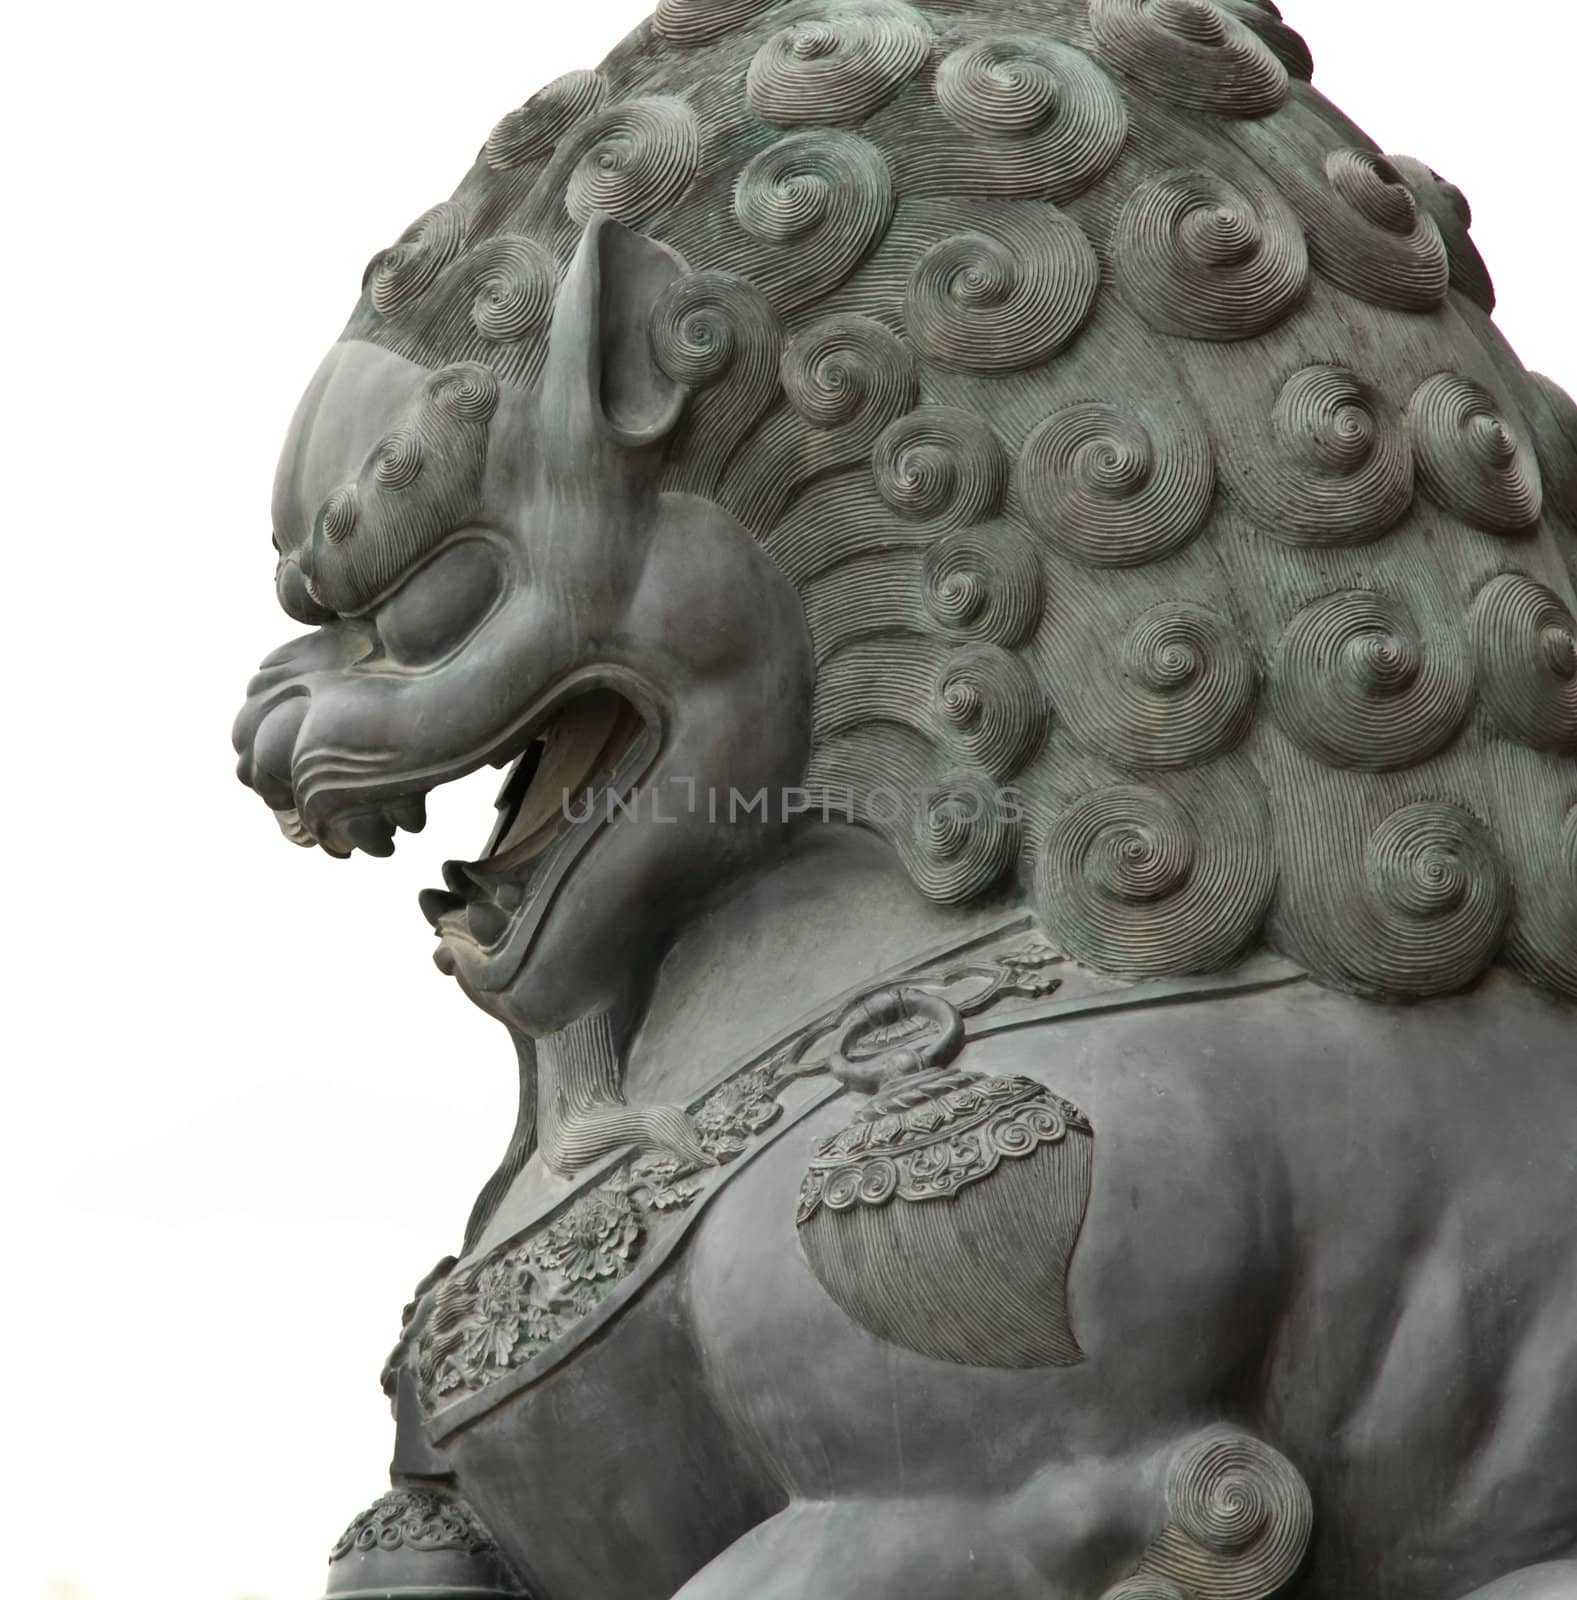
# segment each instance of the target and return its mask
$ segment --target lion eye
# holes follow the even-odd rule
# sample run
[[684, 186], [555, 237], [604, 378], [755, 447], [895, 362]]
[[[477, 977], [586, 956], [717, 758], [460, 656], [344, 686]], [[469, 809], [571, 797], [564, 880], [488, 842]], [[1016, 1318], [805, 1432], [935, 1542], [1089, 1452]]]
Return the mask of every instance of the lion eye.
[[377, 611], [377, 627], [387, 656], [399, 665], [426, 666], [453, 652], [470, 638], [502, 597], [508, 578], [504, 556], [498, 546], [482, 538], [468, 538], [448, 544], [414, 572]]

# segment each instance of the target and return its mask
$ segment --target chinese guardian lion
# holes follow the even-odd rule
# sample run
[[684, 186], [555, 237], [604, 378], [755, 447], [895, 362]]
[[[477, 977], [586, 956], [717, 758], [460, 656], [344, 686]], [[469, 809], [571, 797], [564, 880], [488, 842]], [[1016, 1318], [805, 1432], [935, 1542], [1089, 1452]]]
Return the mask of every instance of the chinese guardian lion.
[[281, 605], [311, 631], [265, 661], [235, 728], [241, 773], [297, 844], [387, 856], [435, 787], [490, 765], [508, 769], [490, 837], [422, 898], [442, 971], [510, 1032], [520, 1068], [520, 1119], [453, 1258], [421, 1284], [384, 1375], [397, 1426], [392, 1489], [334, 1547], [330, 1594], [487, 1600], [1574, 1600], [1577, 1572], [1577, 406], [1501, 340], [1464, 196], [1418, 160], [1385, 155], [1311, 87], [1309, 51], [1266, 0], [666, 0], [599, 70], [569, 73], [501, 120], [459, 188], [371, 261], [352, 320], [309, 387], [285, 446], [272, 512]]

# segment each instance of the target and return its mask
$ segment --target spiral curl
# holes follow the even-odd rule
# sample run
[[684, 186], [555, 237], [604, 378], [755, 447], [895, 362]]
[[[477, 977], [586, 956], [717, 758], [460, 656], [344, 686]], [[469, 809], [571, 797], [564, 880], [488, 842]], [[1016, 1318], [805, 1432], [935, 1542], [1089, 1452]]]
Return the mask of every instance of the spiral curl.
[[500, 396], [498, 380], [489, 369], [474, 361], [451, 366], [434, 375], [428, 382], [428, 396], [436, 409], [464, 423], [484, 424], [491, 420], [498, 407]]
[[712, 43], [771, 8], [778, 0], [659, 0], [653, 20], [654, 27], [659, 36], [682, 48], [695, 48]]
[[818, 302], [850, 276], [888, 230], [897, 200], [892, 175], [883, 152], [862, 137], [837, 131], [814, 131], [791, 136], [764, 150], [739, 174], [734, 197], [735, 217], [746, 235], [765, 249], [766, 260], [750, 263], [776, 303], [786, 312]]
[[1036, 881], [1043, 917], [1072, 954], [1105, 972], [1138, 978], [1215, 970], [1228, 964], [1253, 939], [1268, 909], [1275, 873], [1264, 806], [1243, 779], [1222, 775], [1222, 780], [1184, 790], [1187, 800], [1157, 788], [1120, 784], [1086, 796], [1056, 819], [1042, 851]]
[[1044, 694], [1023, 659], [994, 645], [976, 643], [953, 649], [940, 640], [897, 634], [856, 642], [835, 651], [818, 672], [813, 711], [813, 737], [820, 742], [878, 721], [908, 727], [961, 764], [1001, 782], [1015, 774], [1037, 753], [1045, 733], [1049, 711]]
[[1393, 235], [1405, 238], [1416, 234], [1420, 223], [1420, 211], [1415, 199], [1396, 169], [1386, 158], [1367, 151], [1346, 147], [1330, 152], [1325, 168], [1330, 187], [1360, 216], [1373, 226]]
[[1528, 576], [1508, 572], [1490, 580], [1476, 596], [1469, 613], [1469, 632], [1478, 660], [1480, 693], [1489, 712], [1508, 735], [1536, 750], [1577, 755], [1577, 618], [1553, 591]]
[[1092, 247], [1076, 224], [1047, 204], [995, 222], [990, 232], [980, 229], [950, 237], [931, 248], [916, 264], [909, 280], [904, 315], [909, 335], [921, 352], [942, 365], [989, 374], [1038, 366], [1070, 342], [1089, 316], [1099, 287], [1100, 268]]
[[661, 369], [676, 382], [702, 390], [732, 375], [740, 375], [752, 391], [776, 387], [782, 337], [780, 320], [758, 289], [730, 273], [701, 272], [678, 277], [654, 307], [651, 335], [654, 354]]
[[1291, 78], [1307, 82], [1313, 77], [1313, 59], [1306, 41], [1292, 28], [1286, 24], [1276, 6], [1263, 0], [1217, 0], [1218, 4], [1233, 15], [1261, 39], [1286, 69]]
[[1144, 613], [1123, 636], [1118, 655], [1121, 676], [1094, 686], [1088, 699], [1095, 714], [1086, 735], [1116, 764], [1133, 769], [1194, 766], [1236, 746], [1248, 729], [1257, 692], [1257, 676], [1252, 659], [1229, 622], [1202, 607], [1183, 602], [1166, 602]]
[[1237, 1554], [1265, 1535], [1268, 1528], [1287, 1519], [1286, 1508], [1277, 1508], [1284, 1461], [1273, 1451], [1244, 1435], [1226, 1436], [1194, 1449], [1173, 1465], [1168, 1484], [1168, 1501], [1173, 1519], [1181, 1531], [1204, 1548], [1220, 1554]]
[[1426, 214], [1433, 220], [1442, 238], [1447, 254], [1450, 284], [1487, 313], [1492, 313], [1497, 302], [1492, 278], [1470, 234], [1472, 219], [1471, 208], [1463, 192], [1422, 162], [1410, 157], [1392, 155], [1386, 158]]
[[984, 1132], [992, 1148], [1001, 1153], [1015, 1158], [1031, 1154], [1042, 1144], [1061, 1141], [1067, 1137], [1071, 1125], [1068, 1115], [1050, 1103], [1030, 1106], [1019, 1113], [999, 1118], [988, 1124]]
[[500, 400], [498, 382], [487, 368], [467, 362], [428, 374], [404, 416], [365, 457], [356, 484], [359, 513], [357, 537], [334, 542], [323, 525], [316, 526], [310, 548], [302, 553], [302, 571], [323, 608], [343, 615], [363, 609], [453, 531], [475, 518], [487, 456], [488, 422]]
[[1269, 436], [1262, 448], [1236, 452], [1228, 461], [1234, 489], [1249, 503], [1263, 532], [1293, 546], [1355, 545], [1380, 537], [1400, 520], [1412, 503], [1415, 487], [1413, 455], [1399, 411], [1379, 388], [1340, 366], [1313, 366], [1292, 374], [1280, 391], [1269, 420]]
[[746, 102], [750, 110], [768, 124], [781, 127], [853, 125], [866, 119], [902, 89], [928, 61], [934, 35], [918, 12], [893, 0], [880, 0], [866, 9], [836, 9], [826, 17], [801, 21], [775, 34], [756, 53], [746, 77]]
[[814, 325], [793, 339], [782, 356], [782, 383], [789, 405], [812, 427], [823, 430], [871, 427], [873, 440], [890, 421], [910, 409], [918, 396], [918, 379], [912, 356], [900, 340], [878, 322], [860, 316], [839, 315]]
[[889, 426], [876, 443], [872, 464], [874, 483], [884, 502], [906, 520], [927, 525], [939, 533], [984, 521], [998, 513], [1006, 493], [1010, 470], [1005, 448], [987, 423], [974, 413], [945, 407], [921, 407]]
[[1566, 391], [1552, 380], [1540, 374], [1530, 374], [1532, 394], [1529, 407], [1542, 480], [1551, 503], [1573, 529], [1577, 529], [1577, 405]]
[[932, 717], [959, 758], [1000, 781], [1018, 772], [1039, 749], [1047, 727], [1046, 698], [1023, 660], [993, 644], [972, 644], [953, 653], [938, 670], [931, 688]]
[[1062, 75], [1073, 52], [1035, 36], [1010, 36], [974, 41], [950, 53], [939, 66], [934, 95], [943, 114], [963, 131], [991, 136], [1022, 137], [1040, 132], [1062, 112], [1065, 92]]
[[374, 310], [382, 317], [394, 316], [425, 293], [462, 248], [467, 230], [467, 217], [459, 205], [447, 201], [428, 210], [391, 247], [377, 254], [369, 265], [364, 280]]
[[1260, 117], [1278, 110], [1288, 97], [1288, 71], [1259, 35], [1210, 0], [1090, 0], [1089, 18], [1097, 52], [1113, 66], [1172, 104], [1191, 110], [1233, 117]]
[[856, 465], [868, 472], [872, 448], [886, 427], [914, 407], [919, 397], [919, 375], [912, 352], [902, 340], [872, 318], [840, 313], [799, 331], [784, 350], [779, 370], [786, 407], [773, 413], [729, 459], [717, 491], [721, 501], [750, 529], [772, 530], [796, 495], [831, 472]]
[[922, 129], [894, 150], [904, 195], [954, 197], [964, 192], [985, 199], [1043, 198], [1061, 204], [1085, 191], [1111, 169], [1127, 140], [1128, 116], [1120, 93], [1104, 71], [1080, 51], [1031, 34], [1004, 34], [971, 41], [947, 54], [937, 72], [934, 93], [947, 127], [934, 132]]
[[1439, 308], [1447, 299], [1450, 271], [1446, 245], [1432, 216], [1422, 210], [1398, 170], [1386, 157], [1345, 147], [1331, 152], [1325, 162], [1326, 190], [1309, 187], [1304, 191], [1314, 263], [1325, 277], [1367, 302], [1402, 311], [1428, 312]]
[[584, 226], [600, 210], [635, 228], [677, 202], [698, 175], [702, 157], [701, 133], [694, 113], [684, 101], [669, 97], [649, 97], [611, 107], [586, 126], [578, 160], [568, 181], [564, 204], [572, 220]]
[[466, 258], [467, 275], [474, 287], [470, 318], [477, 333], [490, 344], [514, 344], [544, 331], [550, 322], [559, 284], [557, 263], [545, 248], [530, 239], [516, 235], [500, 235], [481, 245]]
[[421, 474], [424, 463], [424, 449], [420, 434], [413, 429], [399, 429], [386, 436], [375, 449], [373, 467], [375, 481], [382, 490], [400, 492], [412, 486]]
[[1464, 722], [1471, 703], [1472, 676], [1457, 637], [1436, 630], [1426, 634], [1402, 600], [1373, 591], [1354, 591], [1332, 594], [1305, 607], [1291, 622], [1276, 650], [1271, 675], [1273, 713], [1282, 729], [1307, 751], [1329, 765], [1371, 772], [1395, 770], [1418, 764], [1449, 744]]
[[1001, 880], [1017, 854], [1019, 829], [1008, 803], [996, 788], [970, 773], [954, 773], [926, 793], [914, 808], [911, 828], [899, 830], [895, 842], [908, 873], [922, 893], [936, 904], [951, 905], [968, 902]]
[[1508, 535], [1526, 532], [1537, 524], [1542, 510], [1542, 484], [1537, 459], [1485, 389], [1472, 379], [1442, 372], [1424, 382], [1410, 400], [1407, 417], [1424, 490], [1443, 507], [1486, 532]]
[[957, 531], [930, 548], [923, 568], [923, 604], [938, 627], [952, 636], [987, 642], [1010, 648], [1022, 643], [1035, 629], [1042, 611], [1042, 581], [1038, 563], [1030, 544], [1005, 524], [992, 524]]
[[1185, 415], [1126, 414], [1107, 404], [1068, 407], [1045, 421], [1027, 439], [1020, 459], [1020, 490], [1028, 517], [1038, 533], [1062, 553], [1085, 564], [1102, 567], [1133, 566], [1169, 555], [1193, 538], [1204, 523], [1215, 491], [1214, 455], [1204, 431]]
[[493, 170], [510, 171], [550, 154], [565, 132], [602, 107], [608, 93], [607, 82], [597, 71], [571, 71], [548, 84], [522, 106], [506, 114], [490, 133], [484, 148], [484, 159]]
[[332, 545], [343, 544], [354, 535], [359, 520], [359, 505], [355, 485], [347, 485], [334, 490], [324, 503], [319, 519], [324, 538]]
[[1309, 277], [1308, 253], [1301, 228], [1282, 200], [1265, 189], [1251, 195], [1211, 174], [1176, 170], [1141, 187], [1124, 206], [1113, 240], [1118, 289], [1141, 316], [1159, 331], [1193, 339], [1227, 341], [1256, 337], [1284, 320], [1305, 298]]
[[1366, 991], [1414, 996], [1455, 991], [1484, 971], [1499, 947], [1511, 908], [1511, 888], [1505, 867], [1487, 827], [1462, 806], [1422, 800], [1405, 806], [1385, 818], [1371, 834], [1365, 852], [1364, 899], [1368, 917], [1354, 924], [1344, 937], [1348, 968]]
[[655, 362], [670, 378], [699, 392], [686, 419], [684, 445], [674, 451], [669, 488], [713, 496], [728, 459], [779, 397], [784, 330], [779, 315], [758, 289], [738, 276], [720, 271], [682, 275], [663, 293], [652, 313], [651, 340]]
[[1306, 1483], [1293, 1465], [1271, 1447], [1249, 1435], [1223, 1429], [1212, 1430], [1180, 1451], [1170, 1467], [1167, 1485], [1169, 1524], [1141, 1565], [1214, 1600], [1256, 1600], [1279, 1591], [1296, 1573], [1307, 1551], [1313, 1524], [1313, 1503]]

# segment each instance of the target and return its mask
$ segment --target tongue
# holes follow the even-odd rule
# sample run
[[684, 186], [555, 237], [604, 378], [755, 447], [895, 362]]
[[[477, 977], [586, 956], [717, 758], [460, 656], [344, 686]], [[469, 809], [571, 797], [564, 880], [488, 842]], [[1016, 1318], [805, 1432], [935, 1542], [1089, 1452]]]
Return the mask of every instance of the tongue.
[[485, 947], [493, 944], [504, 935], [509, 925], [508, 915], [497, 905], [484, 901], [476, 901], [471, 904], [467, 913], [470, 932], [477, 943]]
[[518, 819], [532, 784], [540, 770], [546, 746], [543, 738], [532, 742], [511, 767], [495, 803], [497, 818], [483, 857], [496, 853]]
[[511, 775], [500, 798], [500, 823], [489, 846], [488, 856], [508, 855], [517, 862], [540, 854], [564, 828], [566, 800], [577, 801], [587, 787], [606, 781], [639, 728], [632, 709], [619, 696], [598, 690], [573, 702], [544, 729], [536, 755], [528, 751]]
[[424, 916], [434, 931], [439, 931], [443, 917], [465, 910], [466, 902], [460, 895], [435, 889], [426, 889], [419, 894], [419, 904]]

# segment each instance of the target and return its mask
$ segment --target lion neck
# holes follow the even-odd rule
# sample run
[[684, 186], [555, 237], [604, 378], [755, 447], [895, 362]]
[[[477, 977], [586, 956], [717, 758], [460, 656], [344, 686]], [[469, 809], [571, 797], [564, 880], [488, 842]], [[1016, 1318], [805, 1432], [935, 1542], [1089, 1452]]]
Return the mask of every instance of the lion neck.
[[893, 852], [877, 837], [855, 828], [809, 825], [775, 861], [727, 887], [681, 932], [659, 970], [648, 1002], [635, 1026], [621, 1029], [608, 1017], [585, 1018], [535, 1046], [535, 1154], [509, 1174], [507, 1189], [470, 1247], [482, 1252], [517, 1232], [576, 1187], [590, 1164], [616, 1149], [639, 1144], [649, 1132], [670, 1130], [685, 1108], [742, 1061], [795, 1029], [807, 1015], [844, 993], [946, 943], [966, 940], [1000, 922], [1006, 908], [1001, 902], [964, 909], [935, 906], [919, 894]]
[[808, 1011], [930, 949], [1000, 920], [1004, 907], [999, 900], [963, 908], [936, 906], [921, 895], [893, 851], [876, 836], [855, 828], [817, 823], [806, 827], [783, 858], [732, 887], [679, 936], [660, 970], [651, 1000], [624, 1059], [623, 1089], [630, 1103], [689, 1102], [736, 1060], [794, 1028]]

